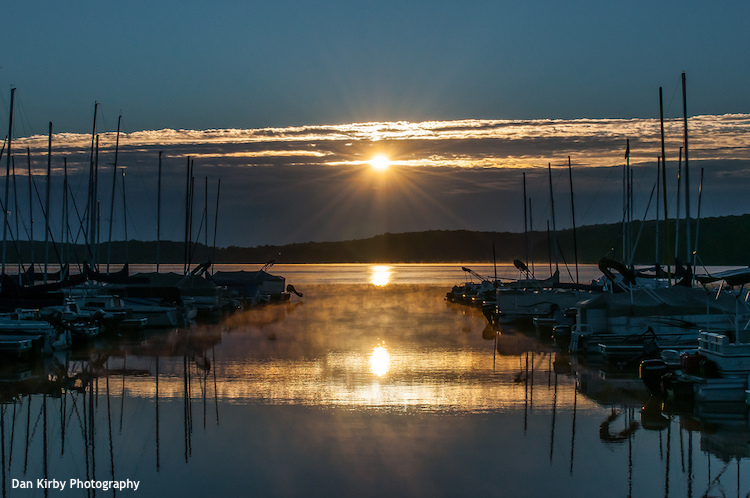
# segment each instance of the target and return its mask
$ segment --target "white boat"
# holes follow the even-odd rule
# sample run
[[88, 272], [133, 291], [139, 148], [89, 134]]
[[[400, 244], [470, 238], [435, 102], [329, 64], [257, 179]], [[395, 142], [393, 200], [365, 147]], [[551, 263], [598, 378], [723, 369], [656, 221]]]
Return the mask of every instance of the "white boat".
[[261, 304], [284, 302], [289, 301], [292, 293], [302, 298], [302, 293], [297, 292], [292, 285], [286, 285], [285, 277], [269, 274], [266, 270], [275, 263], [272, 261], [265, 264], [260, 270], [255, 272], [239, 271], [218, 271], [210, 276], [210, 280], [219, 287], [226, 289], [245, 305], [250, 306]]
[[79, 301], [79, 307], [84, 310], [125, 311], [129, 317], [138, 320], [146, 320], [145, 326], [151, 328], [168, 328], [175, 327], [181, 324], [181, 314], [178, 308], [174, 306], [164, 306], [156, 305], [145, 299], [131, 298], [122, 298], [116, 295], [101, 295], [87, 298], [85, 298]]
[[570, 352], [597, 351], [602, 343], [616, 343], [648, 334], [654, 335], [662, 348], [682, 349], [697, 344], [699, 330], [725, 330], [733, 328], [736, 320], [747, 320], [750, 316], [746, 310], [738, 310], [733, 296], [726, 294], [718, 296], [704, 289], [674, 286], [666, 288], [636, 288], [628, 292], [612, 294], [606, 293], [598, 295], [577, 305], [576, 323], [571, 333]]
[[750, 341], [746, 340], [749, 331], [744, 330], [739, 333], [741, 340], [732, 343], [729, 336], [725, 333], [718, 333], [703, 331], [699, 333], [698, 353], [702, 355], [707, 359], [715, 363], [718, 374], [725, 377], [734, 376], [747, 376], [750, 372]]
[[590, 298], [598, 287], [594, 285], [560, 284], [559, 279], [559, 272], [556, 271], [550, 278], [543, 280], [531, 279], [521, 279], [496, 287], [494, 299], [486, 302], [482, 309], [485, 316], [491, 324], [512, 323], [520, 321], [532, 321], [536, 318], [552, 318], [557, 311], [565, 310], [573, 307], [581, 301]]
[[693, 386], [695, 401], [702, 402], [740, 402], [745, 401], [746, 397], [745, 393], [748, 387], [748, 375], [736, 377], [703, 378], [695, 382]]
[[489, 303], [482, 309], [491, 324], [510, 323], [521, 321], [531, 321], [535, 318], [542, 317], [552, 317], [556, 311], [562, 310], [574, 306], [579, 302], [591, 296], [590, 292], [565, 289], [541, 289], [537, 290], [531, 289], [527, 290], [521, 289], [498, 289], [495, 300]]
[[70, 331], [66, 330], [59, 331], [47, 321], [27, 319], [20, 319], [13, 314], [4, 314], [0, 316], [0, 336], [24, 336], [30, 338], [38, 338], [40, 343], [40, 348], [43, 354], [51, 354], [57, 351], [69, 349], [72, 345], [72, 341]]
[[[119, 296], [106, 294], [100, 289], [96, 287], [80, 287], [66, 290], [68, 299], [75, 301], [78, 310], [96, 312], [102, 310], [107, 317], [111, 314], [125, 314], [126, 319], [134, 319], [136, 322], [127, 322], [133, 325], [140, 323], [140, 327], [165, 328], [175, 327], [181, 324], [180, 320], [182, 315], [176, 306], [163, 306], [157, 305], [147, 299], [132, 298], [124, 299]], [[142, 323], [145, 318], [146, 322]]]
[[[692, 367], [685, 361], [670, 377], [670, 384], [675, 392], [692, 392], [695, 401], [704, 402], [737, 402], [748, 401], [748, 391], [750, 387], [750, 330], [736, 330], [722, 333], [703, 331], [699, 332], [697, 350], [682, 355], [687, 361], [686, 354], [692, 358]], [[729, 336], [733, 335], [738, 339], [733, 342]], [[659, 365], [654, 363], [653, 368], [659, 371]], [[644, 382], [653, 381], [653, 377], [649, 379], [643, 378]]]
[[33, 354], [35, 337], [24, 335], [0, 335], [0, 355], [7, 358], [20, 359], [26, 359]]

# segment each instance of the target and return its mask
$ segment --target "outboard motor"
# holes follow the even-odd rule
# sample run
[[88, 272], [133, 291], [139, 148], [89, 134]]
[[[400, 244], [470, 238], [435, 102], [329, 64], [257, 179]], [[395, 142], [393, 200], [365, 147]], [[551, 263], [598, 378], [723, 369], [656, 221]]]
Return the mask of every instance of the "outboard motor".
[[298, 296], [299, 297], [303, 297], [303, 294], [299, 292], [295, 289], [293, 285], [289, 284], [288, 284], [286, 288], [286, 291], [290, 293], [292, 293]]
[[639, 368], [639, 377], [652, 394], [662, 395], [661, 381], [663, 376], [669, 372], [670, 370], [666, 362], [660, 359], [646, 359], [641, 362]]

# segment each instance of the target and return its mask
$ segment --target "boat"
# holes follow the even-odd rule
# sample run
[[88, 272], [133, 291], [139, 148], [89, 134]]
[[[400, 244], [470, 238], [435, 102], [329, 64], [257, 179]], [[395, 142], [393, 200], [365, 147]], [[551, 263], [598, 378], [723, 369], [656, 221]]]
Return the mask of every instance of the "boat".
[[70, 349], [72, 342], [71, 334], [69, 330], [63, 329], [59, 330], [46, 321], [32, 317], [24, 318], [23, 314], [15, 313], [4, 313], [0, 315], [0, 336], [11, 337], [17, 337], [22, 336], [31, 339], [38, 347], [41, 352], [45, 354], [51, 354], [55, 352]]
[[[746, 401], [748, 397], [747, 392], [750, 388], [750, 330], [741, 330], [733, 334], [701, 331], [698, 338], [698, 349], [681, 353], [681, 364], [676, 368], [669, 365], [663, 360], [650, 360], [642, 362], [640, 369], [640, 378], [653, 392], [678, 397], [687, 397], [699, 402], [735, 402]], [[731, 341], [730, 335], [736, 335], [740, 340]]]
[[[107, 294], [101, 286], [80, 286], [67, 292], [68, 301], [74, 301], [78, 310], [93, 312], [103, 311], [105, 318], [109, 319], [113, 324], [121, 325], [128, 328], [172, 328], [184, 323], [183, 313], [175, 306], [157, 304], [154, 300], [146, 298], [128, 297], [123, 297], [117, 294]], [[107, 292], [115, 292], [114, 288], [106, 288]]]
[[32, 355], [35, 348], [35, 338], [27, 335], [0, 335], [0, 355], [4, 358], [20, 360], [29, 359]]
[[276, 262], [272, 260], [268, 262], [258, 271], [218, 271], [209, 277], [212, 282], [218, 286], [226, 289], [245, 306], [252, 306], [262, 304], [286, 302], [290, 300], [292, 294], [302, 297], [302, 293], [298, 292], [291, 284], [287, 285], [284, 277], [270, 274], [266, 271]]
[[521, 279], [497, 288], [494, 299], [486, 302], [482, 309], [483, 313], [489, 322], [494, 325], [522, 322], [526, 321], [531, 322], [538, 317], [552, 318], [557, 311], [565, 310], [573, 307], [582, 300], [589, 298], [596, 286], [570, 284], [566, 285], [559, 282], [559, 273], [557, 270], [552, 276], [545, 280], [529, 279]]
[[602, 293], [577, 304], [576, 323], [572, 329], [569, 350], [573, 352], [599, 352], [599, 344], [618, 343], [644, 334], [651, 329], [663, 349], [683, 349], [696, 346], [699, 330], [725, 330], [733, 327], [735, 319], [749, 319], [750, 314], [745, 311], [738, 314], [734, 298], [725, 294], [717, 297], [705, 289], [676, 285], [671, 287], [653, 289], [646, 287], [635, 288], [628, 292], [614, 293]]
[[[86, 301], [68, 297], [62, 305], [49, 307], [40, 310], [40, 315], [45, 319], [56, 325], [68, 328], [72, 331], [74, 338], [92, 338], [102, 333], [111, 333], [125, 331], [142, 330], [147, 324], [147, 317], [133, 317], [132, 310], [123, 307], [121, 303], [114, 303], [108, 308], [105, 302], [103, 307], [89, 306], [84, 309], [80, 306]], [[96, 327], [96, 332], [92, 329]]]
[[[451, 290], [446, 293], [446, 299], [450, 302], [475, 306], [480, 307], [487, 301], [494, 299], [496, 289], [503, 284], [500, 280], [482, 276], [475, 271], [467, 267], [460, 267], [468, 276], [466, 282], [453, 286]], [[477, 278], [480, 282], [474, 282], [472, 278]]]

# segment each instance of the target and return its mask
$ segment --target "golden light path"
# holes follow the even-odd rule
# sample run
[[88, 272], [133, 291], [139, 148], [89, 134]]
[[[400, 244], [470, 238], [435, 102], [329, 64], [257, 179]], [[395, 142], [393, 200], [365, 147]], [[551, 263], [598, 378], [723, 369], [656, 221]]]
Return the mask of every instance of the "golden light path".
[[[216, 380], [213, 372], [196, 373], [192, 367], [190, 397], [194, 403], [216, 403], [241, 404], [260, 401], [274, 405], [285, 404], [315, 406], [329, 406], [428, 411], [475, 412], [522, 410], [531, 402], [536, 409], [571, 409], [575, 404], [579, 413], [600, 410], [598, 403], [586, 396], [575, 396], [572, 386], [577, 382], [573, 376], [557, 376], [557, 390], [551, 371], [542, 367], [526, 381], [518, 379], [524, 373], [518, 356], [498, 356], [494, 365], [486, 351], [455, 351], [441, 348], [417, 353], [403, 353], [375, 348], [368, 351], [331, 352], [318, 358], [290, 360], [278, 359], [249, 364], [242, 362], [221, 362]], [[185, 399], [185, 386], [182, 360], [162, 359], [158, 386], [159, 399], [163, 401]], [[153, 375], [131, 377], [110, 384], [110, 394], [114, 399], [125, 395], [131, 398], [155, 399], [157, 386]], [[589, 391], [606, 390], [604, 381], [592, 377], [585, 381]], [[538, 367], [546, 366], [550, 362], [546, 353], [535, 353], [532, 363]], [[149, 368], [148, 360], [129, 356], [127, 365]], [[379, 369], [387, 368], [388, 375], [377, 375], [374, 370], [376, 362]], [[490, 375], [494, 382], [486, 382]], [[563, 390], [563, 383], [570, 388]]]
[[391, 273], [391, 267], [382, 265], [378, 265], [371, 268], [371, 272], [370, 282], [374, 285], [378, 287], [384, 287], [388, 285], [390, 279]]
[[381, 377], [388, 373], [390, 362], [388, 350], [383, 342], [382, 344], [375, 347], [370, 357], [371, 370], [374, 375]]

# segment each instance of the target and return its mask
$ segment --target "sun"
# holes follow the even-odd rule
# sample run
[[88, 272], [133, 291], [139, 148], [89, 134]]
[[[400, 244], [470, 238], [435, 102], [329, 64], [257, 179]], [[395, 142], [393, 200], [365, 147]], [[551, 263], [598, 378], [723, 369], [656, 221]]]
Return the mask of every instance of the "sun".
[[386, 156], [382, 155], [378, 155], [374, 157], [369, 161], [372, 168], [377, 171], [384, 171], [388, 170], [391, 164], [390, 159]]

